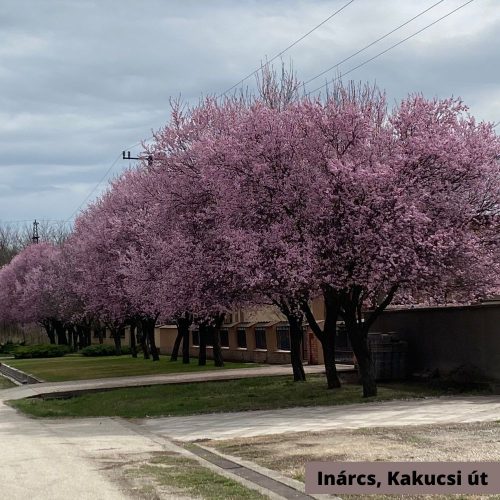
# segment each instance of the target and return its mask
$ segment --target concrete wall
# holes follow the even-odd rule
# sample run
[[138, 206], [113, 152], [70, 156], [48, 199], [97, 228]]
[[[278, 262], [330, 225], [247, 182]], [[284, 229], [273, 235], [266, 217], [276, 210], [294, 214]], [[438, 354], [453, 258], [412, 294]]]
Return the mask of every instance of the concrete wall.
[[470, 306], [403, 309], [394, 309], [385, 311], [373, 326], [372, 331], [388, 332], [393, 331], [399, 333], [403, 340], [407, 340], [409, 344], [408, 349], [410, 368], [413, 372], [438, 369], [440, 373], [447, 373], [463, 366], [477, 369], [486, 377], [500, 380], [500, 303]]

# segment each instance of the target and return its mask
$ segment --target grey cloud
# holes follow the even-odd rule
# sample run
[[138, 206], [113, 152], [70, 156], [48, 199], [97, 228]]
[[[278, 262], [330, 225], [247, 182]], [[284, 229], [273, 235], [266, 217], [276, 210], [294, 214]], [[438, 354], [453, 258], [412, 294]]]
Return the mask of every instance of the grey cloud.
[[[187, 102], [194, 102], [203, 94], [220, 93], [257, 67], [266, 56], [271, 57], [345, 3], [341, 0], [309, 2], [305, 0], [249, 1], [147, 0], [85, 0], [74, 2], [63, 0], [3, 0], [0, 16], [0, 219], [19, 219], [33, 216], [62, 220], [71, 214], [95, 185], [122, 149], [147, 137], [169, 119], [169, 97], [181, 95]], [[356, 80], [376, 81], [387, 90], [389, 102], [419, 90], [428, 96], [462, 95], [479, 119], [500, 120], [500, 67], [497, 52], [500, 40], [500, 14], [496, 0], [484, 0], [473, 3], [441, 23], [349, 75]], [[394, 27], [434, 2], [398, 2], [394, 0], [356, 0], [338, 16], [327, 23], [287, 53], [284, 60], [292, 59], [299, 78], [306, 80]], [[448, 0], [410, 26], [342, 66], [344, 72], [459, 5], [459, 0]], [[128, 164], [119, 161], [111, 172], [113, 176]], [[308, 87], [320, 86], [325, 80], [323, 76]], [[245, 84], [253, 87], [252, 77]]]

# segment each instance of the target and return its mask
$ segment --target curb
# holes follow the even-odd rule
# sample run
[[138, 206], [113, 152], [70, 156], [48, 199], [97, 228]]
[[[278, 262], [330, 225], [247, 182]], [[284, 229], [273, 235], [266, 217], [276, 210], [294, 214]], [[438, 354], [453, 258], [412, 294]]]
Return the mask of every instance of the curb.
[[162, 445], [166, 451], [171, 451], [190, 459], [194, 460], [204, 467], [219, 475], [236, 482], [273, 500], [287, 500], [294, 497], [286, 497], [279, 495], [272, 491], [260, 485], [233, 473], [230, 469], [224, 469], [201, 457], [189, 449], [174, 442], [160, 435], [155, 434], [138, 426], [132, 422], [118, 417], [114, 417], [123, 425], [140, 435]]
[[197, 443], [192, 443], [197, 446], [213, 454], [217, 455], [226, 460], [231, 461], [243, 467], [254, 471], [261, 475], [266, 476], [278, 482], [280, 482], [306, 495], [310, 498], [313, 498], [318, 500], [322, 500], [327, 498], [331, 500], [343, 500], [339, 497], [325, 494], [305, 494], [305, 485], [300, 481], [284, 476], [278, 472], [267, 468], [250, 461], [237, 457], [223, 453], [213, 448]]
[[35, 384], [41, 383], [45, 382], [45, 381], [25, 372], [0, 362], [0, 374], [1, 374], [13, 382], [18, 385]]
[[264, 489], [268, 496], [270, 492], [280, 498], [302, 500], [311, 500], [313, 497], [303, 492], [304, 491], [282, 481], [278, 478], [278, 474], [274, 474], [274, 477], [267, 473], [258, 472], [253, 468], [249, 468], [234, 461], [232, 457], [228, 458], [222, 457], [208, 448], [192, 443], [186, 447], [191, 452], [207, 462], [212, 464], [224, 471], [228, 471], [238, 477], [238, 482], [243, 479], [252, 483]]

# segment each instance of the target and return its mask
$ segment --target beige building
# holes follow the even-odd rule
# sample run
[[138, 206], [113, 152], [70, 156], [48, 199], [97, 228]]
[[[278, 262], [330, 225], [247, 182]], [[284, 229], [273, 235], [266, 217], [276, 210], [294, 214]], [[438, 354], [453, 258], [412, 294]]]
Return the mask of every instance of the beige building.
[[[278, 309], [272, 306], [266, 306], [253, 309], [235, 311], [227, 316], [220, 333], [221, 346], [224, 359], [230, 361], [253, 362], [276, 364], [283, 364], [290, 363], [290, 345], [289, 326], [285, 316], [280, 313]], [[323, 364], [323, 359], [321, 347], [318, 341], [308, 328], [304, 326], [304, 336], [302, 352], [303, 361], [310, 364]], [[171, 354], [177, 333], [176, 325], [163, 325], [156, 328], [156, 340], [162, 354]], [[199, 343], [199, 331], [195, 325], [190, 332], [190, 356], [198, 357]], [[319, 320], [320, 326], [323, 322], [324, 314], [323, 302], [319, 299], [313, 302], [313, 312]], [[211, 358], [212, 341], [209, 337], [207, 341], [207, 358]]]

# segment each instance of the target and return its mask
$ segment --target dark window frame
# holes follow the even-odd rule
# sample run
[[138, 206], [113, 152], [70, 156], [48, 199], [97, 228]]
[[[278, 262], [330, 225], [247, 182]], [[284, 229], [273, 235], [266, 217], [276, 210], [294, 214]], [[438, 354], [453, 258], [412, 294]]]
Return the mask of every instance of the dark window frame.
[[277, 349], [280, 351], [290, 351], [290, 330], [288, 326], [277, 326], [276, 329], [276, 333]]
[[193, 330], [192, 333], [192, 345], [198, 347], [199, 347], [199, 343], [200, 339], [199, 332], [198, 330]]
[[220, 342], [221, 348], [229, 348], [229, 333], [228, 329], [224, 328], [221, 328], [220, 333]]
[[268, 350], [267, 349], [267, 345], [266, 328], [264, 327], [255, 327], [255, 345], [256, 349]]
[[[237, 338], [237, 347], [240, 349], [247, 349], [247, 340], [246, 329], [244, 328], [237, 328], [236, 334]], [[243, 343], [242, 339], [244, 339]]]

